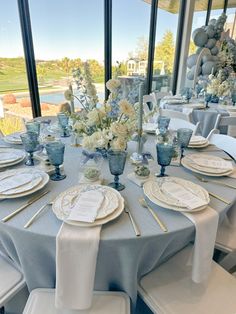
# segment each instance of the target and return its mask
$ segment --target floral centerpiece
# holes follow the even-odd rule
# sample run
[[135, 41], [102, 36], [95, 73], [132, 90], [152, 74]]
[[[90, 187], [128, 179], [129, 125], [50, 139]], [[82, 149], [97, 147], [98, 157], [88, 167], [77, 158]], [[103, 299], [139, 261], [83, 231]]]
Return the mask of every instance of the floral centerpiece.
[[87, 108], [79, 113], [70, 115], [74, 122], [72, 128], [78, 134], [83, 137], [82, 144], [83, 147], [89, 150], [105, 150], [109, 149], [118, 150], [125, 150], [129, 139], [130, 139], [136, 128], [136, 113], [132, 104], [125, 99], [121, 99], [118, 97], [117, 90], [120, 85], [119, 80], [109, 80], [106, 85], [110, 92], [109, 99], [103, 105], [91, 109]]
[[231, 82], [229, 78], [226, 78], [223, 70], [219, 70], [218, 74], [216, 75], [212, 75], [214, 74], [209, 75], [209, 82], [207, 86], [207, 93], [210, 94], [217, 99], [218, 97], [218, 101], [215, 102], [219, 102], [219, 98], [223, 98], [229, 95], [231, 91], [232, 85], [231, 87]]

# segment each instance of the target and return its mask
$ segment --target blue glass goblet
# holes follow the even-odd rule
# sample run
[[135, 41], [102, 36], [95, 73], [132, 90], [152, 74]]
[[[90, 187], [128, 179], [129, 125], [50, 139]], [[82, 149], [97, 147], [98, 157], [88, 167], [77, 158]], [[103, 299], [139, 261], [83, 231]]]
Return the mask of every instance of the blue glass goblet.
[[170, 122], [170, 118], [166, 116], [159, 116], [158, 119], [158, 128], [160, 132], [161, 133], [165, 133], [167, 130]]
[[202, 90], [202, 86], [201, 85], [197, 83], [195, 89], [197, 99], [198, 97], [199, 99], [199, 94], [200, 94]]
[[33, 153], [38, 150], [39, 144], [38, 137], [38, 133], [34, 132], [28, 132], [20, 135], [25, 151], [29, 154], [29, 157], [25, 163], [28, 166], [34, 166], [34, 164]]
[[64, 179], [66, 178], [66, 174], [62, 175], [60, 171], [60, 165], [62, 165], [64, 160], [64, 158], [65, 144], [59, 141], [55, 142], [47, 143], [45, 146], [48, 157], [48, 158], [51, 164], [55, 166], [55, 173], [51, 175], [50, 176], [51, 180], [55, 181], [59, 181]]
[[236, 91], [234, 91], [231, 93], [231, 97], [233, 105], [234, 106], [235, 106], [236, 100]]
[[169, 165], [174, 154], [174, 149], [173, 145], [165, 143], [161, 143], [156, 145], [157, 157], [157, 161], [158, 163], [161, 167], [160, 174], [156, 176], [159, 177], [167, 176], [165, 173], [165, 167]]
[[62, 113], [60, 113], [56, 116], [58, 117], [59, 124], [62, 130], [61, 138], [62, 137], [69, 137], [70, 135], [68, 126], [69, 118], [66, 114]]
[[205, 96], [205, 100], [206, 108], [210, 108], [209, 107], [208, 103], [210, 102], [212, 98], [212, 94], [206, 93]]
[[125, 165], [127, 154], [127, 152], [123, 151], [115, 151], [109, 150], [107, 156], [108, 156], [109, 166], [110, 171], [113, 176], [114, 174], [114, 182], [110, 183], [109, 186], [119, 191], [123, 190], [125, 187], [123, 184], [119, 183], [119, 175], [121, 175], [123, 173]]
[[30, 122], [26, 122], [25, 125], [27, 132], [34, 132], [38, 134], [39, 137], [40, 131], [40, 122], [36, 121], [28, 121]]
[[186, 128], [181, 128], [177, 130], [177, 137], [178, 143], [181, 149], [181, 158], [183, 158], [184, 154], [184, 149], [188, 147], [193, 131], [193, 130]]

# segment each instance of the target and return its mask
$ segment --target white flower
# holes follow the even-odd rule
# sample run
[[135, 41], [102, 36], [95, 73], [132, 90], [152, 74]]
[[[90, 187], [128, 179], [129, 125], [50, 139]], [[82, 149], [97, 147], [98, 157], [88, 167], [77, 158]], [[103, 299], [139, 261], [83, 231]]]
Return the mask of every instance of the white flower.
[[122, 113], [129, 117], [133, 117], [135, 115], [135, 111], [133, 106], [126, 100], [122, 100], [119, 102], [119, 106]]
[[84, 126], [82, 122], [78, 121], [77, 121], [73, 124], [72, 128], [74, 132], [78, 133], [82, 133], [84, 130]]
[[110, 129], [114, 136], [115, 136], [123, 138], [127, 138], [129, 134], [127, 126], [124, 124], [122, 124], [118, 122], [113, 122]]
[[110, 79], [110, 80], [106, 82], [106, 86], [109, 91], [113, 93], [113, 92], [117, 92], [116, 91], [120, 86], [121, 84], [119, 80], [115, 79]]
[[123, 138], [117, 137], [119, 138], [114, 139], [111, 143], [111, 148], [114, 150], [125, 150], [127, 145], [127, 141]]
[[92, 136], [84, 136], [83, 138], [82, 145], [83, 147], [88, 149], [89, 150], [93, 150], [95, 149], [94, 142]]
[[88, 122], [87, 121], [88, 126], [94, 126], [100, 124], [102, 119], [105, 115], [105, 113], [95, 108], [92, 110], [87, 114]]
[[94, 133], [90, 136], [93, 138], [94, 146], [97, 148], [107, 148], [108, 144], [108, 140], [109, 141], [106, 137], [106, 133], [103, 132], [103, 131], [99, 131]]

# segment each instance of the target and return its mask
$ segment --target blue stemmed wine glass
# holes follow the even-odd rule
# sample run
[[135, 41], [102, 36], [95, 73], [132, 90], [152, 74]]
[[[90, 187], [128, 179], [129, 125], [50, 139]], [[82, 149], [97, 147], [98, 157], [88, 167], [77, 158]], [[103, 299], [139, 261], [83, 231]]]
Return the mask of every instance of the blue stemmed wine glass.
[[38, 133], [34, 132], [28, 132], [20, 135], [25, 151], [30, 155], [25, 163], [28, 166], [34, 166], [34, 164], [33, 153], [38, 150], [39, 146], [38, 135]]
[[60, 113], [56, 116], [58, 117], [59, 124], [62, 130], [61, 138], [62, 137], [69, 137], [70, 135], [68, 125], [69, 121], [69, 117], [65, 114], [64, 113]]
[[167, 130], [170, 122], [170, 118], [166, 116], [159, 116], [158, 119], [158, 128], [160, 132], [161, 133], [165, 133]]
[[211, 101], [212, 97], [212, 95], [208, 93], [206, 93], [205, 96], [205, 100], [206, 108], [210, 108], [209, 107], [208, 103]]
[[172, 144], [162, 143], [160, 144], [156, 144], [157, 157], [157, 161], [158, 163], [161, 167], [160, 174], [156, 176], [159, 177], [167, 176], [165, 173], [165, 167], [169, 165], [170, 165], [174, 152], [174, 148]]
[[60, 171], [60, 165], [62, 165], [64, 160], [64, 158], [65, 144], [59, 141], [57, 141], [55, 142], [47, 143], [45, 146], [48, 157], [51, 164], [55, 166], [55, 173], [51, 175], [50, 176], [51, 180], [55, 181], [59, 181], [64, 179], [66, 178], [66, 174], [62, 175]]
[[119, 191], [123, 190], [125, 187], [124, 185], [119, 182], [119, 175], [123, 174], [124, 169], [127, 155], [127, 152], [125, 151], [115, 151], [109, 150], [107, 156], [108, 156], [109, 168], [112, 175], [114, 175], [114, 182], [110, 183], [109, 186]]
[[178, 143], [181, 149], [181, 158], [185, 157], [184, 156], [184, 149], [188, 147], [193, 131], [193, 130], [186, 128], [181, 128], [177, 130], [177, 137]]
[[195, 87], [196, 97], [199, 98], [199, 94], [200, 94], [202, 90], [202, 87], [198, 82]]
[[38, 134], [39, 137], [40, 133], [40, 122], [36, 121], [28, 121], [30, 122], [26, 122], [25, 125], [27, 132], [34, 132]]
[[233, 105], [234, 106], [235, 106], [236, 100], [236, 91], [234, 91], [231, 93], [231, 97]]

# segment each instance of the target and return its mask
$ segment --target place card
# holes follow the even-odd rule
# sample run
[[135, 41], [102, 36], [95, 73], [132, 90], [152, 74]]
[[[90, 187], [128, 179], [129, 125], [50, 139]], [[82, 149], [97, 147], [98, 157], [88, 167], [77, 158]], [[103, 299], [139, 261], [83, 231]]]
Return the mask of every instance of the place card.
[[85, 222], [90, 222], [90, 223], [94, 222], [97, 216], [98, 211], [102, 204], [104, 199], [104, 197], [102, 193], [98, 191], [94, 190], [93, 190], [82, 192], [79, 198], [72, 208], [71, 212], [67, 219], [70, 220]]

